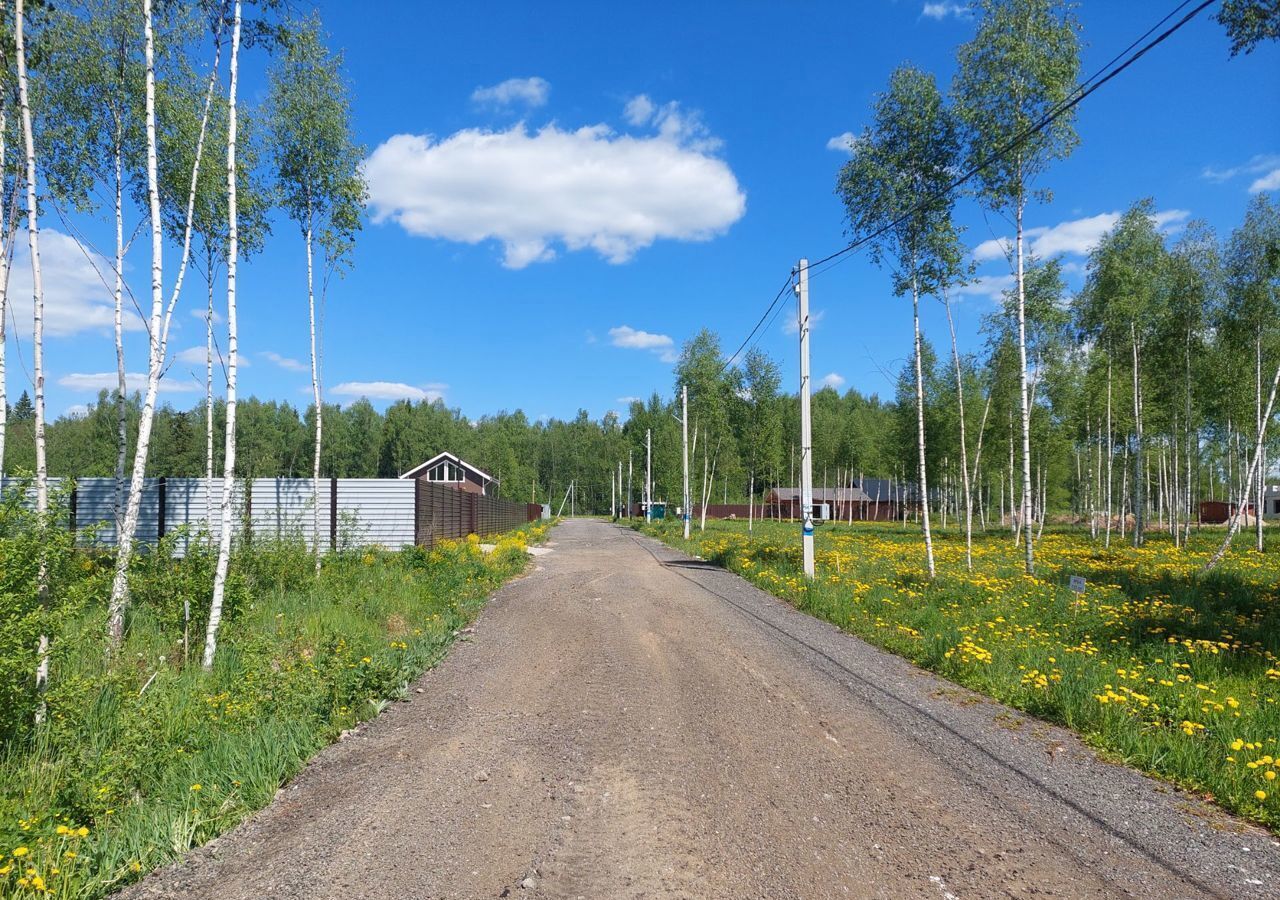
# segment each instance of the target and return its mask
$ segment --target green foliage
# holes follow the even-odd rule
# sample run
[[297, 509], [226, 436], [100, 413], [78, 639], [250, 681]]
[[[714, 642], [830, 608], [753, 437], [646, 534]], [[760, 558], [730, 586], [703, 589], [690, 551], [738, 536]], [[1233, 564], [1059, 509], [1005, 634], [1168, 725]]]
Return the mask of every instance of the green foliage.
[[1224, 26], [1231, 41], [1230, 53], [1234, 56], [1242, 52], [1247, 54], [1253, 51], [1260, 42], [1280, 38], [1280, 3], [1275, 0], [1224, 0], [1216, 17], [1218, 22]]
[[[43, 544], [46, 558], [55, 561], [55, 611], [43, 620], [31, 610], [38, 545], [33, 525], [13, 502], [0, 509], [0, 674], [0, 873], [0, 896], [10, 896], [29, 865], [63, 896], [100, 897], [229, 828], [266, 803], [314, 752], [400, 695], [412, 679], [439, 660], [457, 631], [476, 614], [488, 593], [525, 566], [525, 541], [546, 531], [537, 527], [502, 537], [493, 553], [485, 555], [474, 541], [447, 543], [431, 551], [355, 550], [326, 557], [319, 577], [306, 548], [291, 543], [241, 546], [234, 558], [219, 656], [210, 674], [199, 668], [199, 645], [215, 556], [195, 534], [191, 552], [176, 560], [167, 547], [139, 557], [131, 573], [132, 606], [126, 643], [110, 661], [103, 656], [103, 630], [112, 559]], [[53, 636], [47, 725], [33, 731], [31, 690], [36, 628], [43, 624]], [[184, 644], [183, 600], [191, 600], [191, 653]], [[28, 847], [21, 870], [3, 868], [16, 847]]]

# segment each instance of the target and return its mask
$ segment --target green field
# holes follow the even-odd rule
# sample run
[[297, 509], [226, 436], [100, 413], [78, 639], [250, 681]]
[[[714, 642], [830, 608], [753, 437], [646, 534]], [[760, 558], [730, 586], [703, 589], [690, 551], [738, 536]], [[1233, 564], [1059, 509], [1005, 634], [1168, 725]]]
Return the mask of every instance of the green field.
[[[750, 536], [744, 522], [717, 521], [684, 543], [677, 522], [640, 527], [671, 545], [724, 566], [801, 609], [955, 681], [1039, 717], [1065, 725], [1110, 757], [1211, 796], [1230, 811], [1280, 830], [1280, 552], [1255, 553], [1241, 537], [1233, 554], [1208, 576], [1198, 570], [1223, 536], [1220, 530], [1193, 536], [1187, 549], [1175, 549], [1167, 535], [1153, 535], [1137, 550], [1113, 537], [1109, 550], [1086, 534], [1046, 531], [1037, 546], [1038, 578], [1027, 578], [1008, 532], [975, 536], [973, 573], [966, 571], [963, 534], [953, 531], [934, 534], [938, 576], [931, 584], [925, 576], [923, 543], [918, 531], [887, 524], [827, 525], [817, 529], [817, 580], [807, 585], [801, 573], [799, 525], [759, 522]], [[1089, 586], [1081, 597], [1067, 588], [1069, 575], [1084, 575]]]
[[[540, 538], [546, 528], [535, 527], [500, 538], [495, 551], [484, 555], [475, 540], [445, 544], [432, 551], [359, 551], [332, 555], [317, 580], [310, 553], [300, 543], [255, 548], [236, 555], [229, 603], [214, 671], [206, 675], [198, 667], [203, 620], [196, 620], [189, 660], [183, 655], [182, 598], [206, 602], [212, 554], [193, 553], [185, 561], [146, 556], [134, 567], [134, 611], [124, 651], [110, 663], [102, 655], [105, 612], [98, 603], [87, 606], [64, 622], [55, 641], [47, 726], [36, 730], [15, 719], [0, 750], [0, 896], [98, 897], [227, 830], [271, 800], [277, 789], [317, 751], [404, 691], [410, 681], [439, 660], [459, 628], [472, 619], [491, 590], [524, 568], [526, 541]], [[60, 583], [67, 596], [102, 596], [111, 576], [111, 559], [69, 555], [73, 572]], [[30, 663], [30, 646], [13, 643], [0, 648], [9, 667]]]

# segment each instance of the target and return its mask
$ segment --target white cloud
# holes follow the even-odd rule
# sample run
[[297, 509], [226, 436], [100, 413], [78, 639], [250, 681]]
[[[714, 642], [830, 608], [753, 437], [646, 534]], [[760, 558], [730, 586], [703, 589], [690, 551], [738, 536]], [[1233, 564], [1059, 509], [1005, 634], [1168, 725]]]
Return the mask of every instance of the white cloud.
[[525, 78], [510, 78], [496, 85], [477, 88], [471, 95], [472, 101], [481, 104], [500, 106], [507, 106], [517, 103], [530, 107], [539, 107], [546, 104], [549, 96], [550, 84], [541, 77], [534, 76]]
[[653, 117], [658, 108], [647, 95], [642, 94], [634, 97], [627, 103], [624, 109], [624, 116], [629, 124], [638, 127], [647, 124]]
[[706, 241], [722, 233], [744, 214], [746, 199], [730, 167], [712, 154], [715, 144], [696, 117], [670, 104], [651, 114], [658, 133], [651, 136], [618, 135], [602, 124], [565, 132], [553, 124], [531, 134], [522, 123], [500, 132], [466, 128], [440, 141], [425, 135], [397, 134], [378, 146], [364, 163], [374, 222], [394, 221], [412, 235], [476, 244], [492, 238], [503, 243], [505, 266], [516, 269], [554, 258], [557, 241], [572, 251], [591, 248], [611, 263], [624, 263], [659, 239]]
[[826, 149], [847, 154], [851, 156], [855, 154], [860, 138], [851, 131], [847, 131], [832, 137], [826, 143]]
[[308, 365], [292, 358], [285, 357], [280, 354], [273, 351], [260, 351], [258, 355], [284, 370], [292, 372], [309, 372], [310, 368]]
[[1257, 175], [1280, 167], [1280, 154], [1259, 154], [1252, 157], [1245, 163], [1225, 168], [1219, 168], [1212, 166], [1206, 166], [1202, 171], [1202, 178], [1222, 184], [1241, 175]]
[[663, 363], [675, 363], [680, 357], [675, 348], [673, 339], [667, 335], [647, 332], [623, 325], [609, 329], [609, 333], [612, 345], [617, 347], [653, 351]]
[[[793, 315], [789, 315], [784, 319], [783, 330], [785, 334], [792, 335], [797, 335], [799, 332], [799, 322], [797, 316]], [[826, 310], [810, 310], [810, 332], [814, 331], [816, 327], [825, 317]]]
[[[40, 233], [40, 250], [44, 296], [44, 328], [47, 336], [64, 337], [95, 330], [109, 331], [113, 328], [114, 312], [113, 291], [107, 286], [114, 281], [113, 263], [81, 245], [72, 237], [51, 228], [41, 228]], [[28, 239], [25, 230], [15, 234], [14, 253], [8, 295], [12, 305], [11, 315], [25, 330], [30, 328], [32, 317], [32, 281]], [[133, 310], [132, 303], [126, 295], [123, 327], [129, 331], [143, 330], [143, 324]]]
[[91, 407], [87, 404], [73, 404], [64, 410], [63, 416], [67, 418], [84, 418], [90, 413]]
[[846, 378], [835, 372], [830, 372], [820, 380], [820, 384], [825, 388], [840, 389], [846, 382]]
[[[1047, 259], [1060, 255], [1087, 255], [1098, 243], [1104, 235], [1114, 227], [1121, 217], [1121, 212], [1115, 211], [1063, 222], [1053, 226], [1029, 228], [1024, 231], [1027, 252], [1041, 259]], [[1006, 259], [1012, 251], [1012, 238], [1000, 237], [981, 242], [973, 251], [973, 259], [978, 262]], [[1157, 212], [1152, 216], [1156, 226], [1167, 233], [1178, 229], [1191, 214], [1186, 210], [1172, 209]]]
[[400, 382], [378, 381], [351, 381], [341, 383], [330, 389], [330, 393], [335, 396], [353, 399], [367, 398], [373, 400], [408, 400], [433, 402], [443, 399], [447, 384], [434, 383], [417, 386]]
[[980, 276], [968, 283], [953, 289], [953, 293], [957, 295], [968, 295], [985, 297], [996, 300], [1002, 299], [1005, 292], [1013, 288], [1015, 284], [1015, 277], [1011, 274]]
[[612, 345], [633, 349], [653, 349], [664, 348], [673, 346], [673, 339], [667, 335], [647, 332], [625, 325], [608, 329]]
[[635, 396], [625, 396], [616, 398], [616, 402], [625, 406], [628, 406], [635, 402], [642, 402], [643, 398]]
[[1280, 168], [1276, 168], [1265, 175], [1252, 182], [1248, 190], [1250, 194], [1263, 192], [1280, 190]]
[[[56, 382], [61, 386], [72, 390], [97, 392], [103, 390], [114, 391], [118, 383], [117, 372], [104, 372], [102, 373], [73, 373], [60, 377]], [[167, 393], [183, 393], [195, 391], [197, 387], [188, 382], [162, 378], [159, 383], [159, 391]], [[130, 391], [145, 391], [147, 386], [147, 375], [143, 373], [126, 373], [126, 388]]]
[[951, 2], [927, 2], [923, 4], [922, 17], [940, 20], [952, 16], [959, 18], [971, 16], [971, 10], [967, 5]]

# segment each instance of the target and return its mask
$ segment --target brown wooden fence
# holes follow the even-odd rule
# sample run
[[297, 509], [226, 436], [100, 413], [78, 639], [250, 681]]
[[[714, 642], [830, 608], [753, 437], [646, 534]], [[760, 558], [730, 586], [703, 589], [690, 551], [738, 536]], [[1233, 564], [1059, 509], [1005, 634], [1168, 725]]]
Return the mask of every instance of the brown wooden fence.
[[415, 489], [415, 536], [417, 545], [430, 548], [439, 540], [463, 538], [470, 534], [485, 536], [515, 529], [539, 517], [542, 508], [536, 505], [522, 504], [464, 491], [419, 479]]

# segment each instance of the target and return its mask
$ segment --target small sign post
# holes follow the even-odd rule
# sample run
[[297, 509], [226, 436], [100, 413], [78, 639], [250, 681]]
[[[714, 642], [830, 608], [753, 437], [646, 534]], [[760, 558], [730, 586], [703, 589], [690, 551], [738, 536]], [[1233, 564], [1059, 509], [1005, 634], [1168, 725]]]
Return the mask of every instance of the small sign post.
[[1070, 589], [1077, 594], [1083, 595], [1086, 590], [1086, 581], [1084, 577], [1080, 576], [1070, 576], [1069, 584]]

